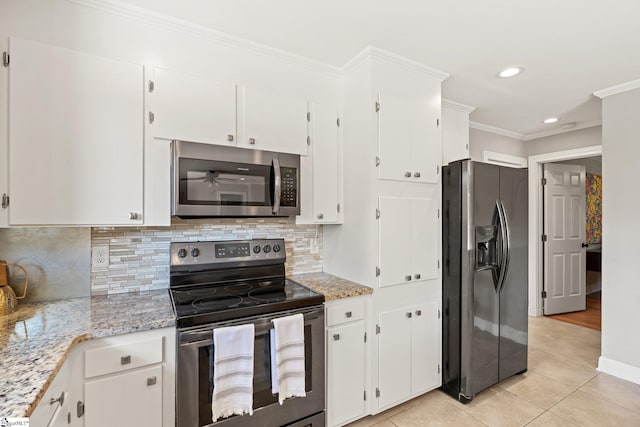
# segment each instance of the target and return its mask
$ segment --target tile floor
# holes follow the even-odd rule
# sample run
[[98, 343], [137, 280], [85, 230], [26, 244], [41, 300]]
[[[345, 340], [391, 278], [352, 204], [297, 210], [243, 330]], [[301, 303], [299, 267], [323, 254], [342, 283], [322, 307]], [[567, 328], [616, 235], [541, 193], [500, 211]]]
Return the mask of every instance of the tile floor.
[[364, 418], [347, 427], [365, 427], [480, 426], [500, 427], [505, 426], [560, 426], [564, 427], [581, 426], [640, 426], [640, 385], [625, 381], [599, 372], [595, 369], [600, 355], [600, 332], [595, 330], [543, 317], [529, 317], [529, 369], [527, 373], [509, 379], [477, 395], [471, 403], [464, 405], [437, 390], [428, 393], [377, 415]]

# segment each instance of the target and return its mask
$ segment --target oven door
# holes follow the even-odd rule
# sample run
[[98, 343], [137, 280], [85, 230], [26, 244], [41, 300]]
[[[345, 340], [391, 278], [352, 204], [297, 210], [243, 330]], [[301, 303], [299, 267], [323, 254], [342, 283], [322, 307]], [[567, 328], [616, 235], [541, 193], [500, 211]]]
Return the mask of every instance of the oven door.
[[[324, 378], [324, 307], [320, 305], [311, 307], [275, 313], [270, 315], [247, 318], [178, 331], [177, 372], [177, 391], [176, 425], [180, 427], [194, 427], [211, 426], [230, 427], [234, 426], [253, 427], [259, 426], [269, 427], [286, 425], [324, 411], [325, 395]], [[255, 327], [253, 399], [254, 415], [234, 416], [212, 423], [211, 403], [213, 390], [212, 371], [213, 350], [212, 346], [213, 328], [229, 326], [252, 323]], [[278, 396], [271, 393], [271, 351], [270, 332], [273, 319], [298, 313], [304, 313], [305, 347], [305, 382], [306, 397], [288, 399], [282, 405], [278, 405]]]
[[172, 215], [184, 217], [239, 216], [286, 216], [299, 214], [298, 195], [299, 156], [255, 150], [178, 141], [173, 141]]

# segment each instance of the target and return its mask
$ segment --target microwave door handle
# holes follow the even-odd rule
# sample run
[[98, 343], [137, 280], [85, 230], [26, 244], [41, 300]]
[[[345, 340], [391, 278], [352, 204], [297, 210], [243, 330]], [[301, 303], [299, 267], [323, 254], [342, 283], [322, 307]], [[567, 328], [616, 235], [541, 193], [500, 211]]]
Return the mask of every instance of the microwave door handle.
[[272, 211], [273, 214], [276, 215], [279, 213], [281, 198], [281, 176], [279, 162], [278, 158], [273, 158], [272, 162], [272, 166], [274, 173], [274, 187], [273, 191], [274, 193]]

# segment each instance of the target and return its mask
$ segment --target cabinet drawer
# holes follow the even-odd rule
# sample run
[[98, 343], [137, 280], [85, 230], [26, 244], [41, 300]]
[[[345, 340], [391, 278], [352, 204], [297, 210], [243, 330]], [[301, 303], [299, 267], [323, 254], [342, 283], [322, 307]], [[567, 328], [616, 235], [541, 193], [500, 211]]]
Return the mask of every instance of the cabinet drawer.
[[336, 305], [331, 304], [327, 306], [326, 318], [327, 326], [332, 326], [352, 321], [363, 319], [365, 314], [365, 303], [362, 299], [358, 301], [356, 301], [345, 303], [340, 303]]
[[162, 354], [163, 345], [161, 336], [152, 339], [125, 344], [108, 346], [85, 351], [85, 377], [88, 378], [158, 363], [161, 363], [163, 359]]

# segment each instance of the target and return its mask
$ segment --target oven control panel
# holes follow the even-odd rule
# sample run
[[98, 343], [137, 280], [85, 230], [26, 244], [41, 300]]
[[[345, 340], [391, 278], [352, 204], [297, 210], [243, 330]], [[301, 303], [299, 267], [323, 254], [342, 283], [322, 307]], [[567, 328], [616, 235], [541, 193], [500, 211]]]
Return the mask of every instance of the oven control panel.
[[178, 266], [208, 264], [218, 264], [234, 262], [239, 262], [267, 260], [284, 263], [286, 257], [285, 244], [284, 239], [251, 239], [253, 240], [231, 241], [211, 241], [189, 242], [172, 242], [170, 246], [171, 266]]

